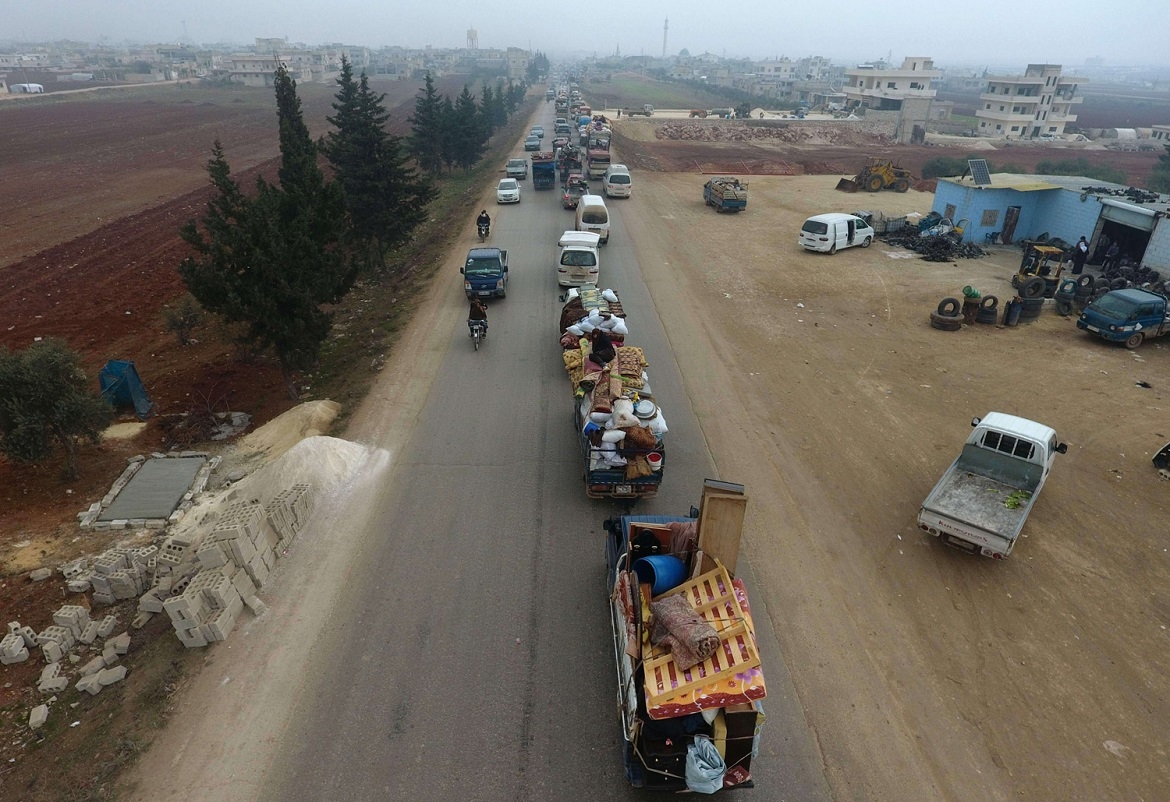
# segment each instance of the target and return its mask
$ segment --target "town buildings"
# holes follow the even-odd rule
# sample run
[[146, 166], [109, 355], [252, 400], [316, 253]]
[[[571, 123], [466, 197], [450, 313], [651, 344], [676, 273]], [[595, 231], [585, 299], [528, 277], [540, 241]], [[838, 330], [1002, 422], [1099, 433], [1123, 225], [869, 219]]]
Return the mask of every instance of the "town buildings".
[[1062, 75], [1062, 65], [1048, 64], [1028, 64], [1024, 75], [988, 77], [985, 91], [980, 95], [981, 107], [976, 110], [976, 115], [980, 120], [977, 133], [988, 136], [1018, 139], [1059, 138], [1064, 132], [1065, 126], [1076, 121], [1075, 107], [1084, 99], [1076, 93], [1081, 79]]

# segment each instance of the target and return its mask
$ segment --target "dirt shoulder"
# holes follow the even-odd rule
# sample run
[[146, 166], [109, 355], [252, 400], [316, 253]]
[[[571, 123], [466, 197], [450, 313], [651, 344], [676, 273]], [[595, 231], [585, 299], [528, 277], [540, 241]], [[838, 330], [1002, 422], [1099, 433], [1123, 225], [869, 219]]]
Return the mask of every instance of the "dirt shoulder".
[[[929, 264], [880, 243], [830, 256], [803, 252], [794, 244], [800, 224], [808, 214], [850, 210], [860, 199], [832, 191], [832, 181], [812, 176], [752, 178], [748, 212], [721, 216], [703, 206], [699, 176], [639, 172], [634, 198], [617, 206], [631, 233], [722, 478], [747, 482], [751, 497], [747, 549], [811, 727], [816, 732], [835, 799], [1164, 799], [1170, 792], [1165, 759], [1170, 702], [1158, 690], [1168, 668], [1169, 568], [1164, 531], [1170, 491], [1148, 462], [1166, 439], [1166, 345], [1151, 344], [1136, 354], [1087, 339], [1049, 309], [1033, 324], [1011, 329], [977, 325], [952, 334], [929, 328], [928, 312], [969, 283], [1006, 301], [1018, 251], [1004, 248], [988, 259]], [[962, 445], [970, 418], [994, 410], [1024, 415], [1054, 426], [1068, 443], [1011, 559], [997, 563], [952, 551], [916, 530], [917, 507]], [[891, 213], [929, 210], [929, 195], [866, 195], [864, 205]]]

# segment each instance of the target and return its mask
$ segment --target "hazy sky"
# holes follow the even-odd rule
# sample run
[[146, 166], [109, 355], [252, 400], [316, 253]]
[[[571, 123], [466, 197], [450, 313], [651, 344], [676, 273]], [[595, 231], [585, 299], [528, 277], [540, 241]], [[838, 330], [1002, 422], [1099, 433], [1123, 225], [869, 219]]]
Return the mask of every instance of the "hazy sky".
[[178, 2], [171, 0], [44, 0], [25, 4], [0, 3], [0, 38], [30, 41], [66, 38], [90, 41], [176, 42], [186, 38], [193, 43], [229, 42], [250, 43], [254, 37], [287, 37], [290, 42], [451, 47], [464, 46], [468, 27], [477, 28], [480, 47], [530, 46], [554, 56], [575, 51], [606, 56], [619, 47], [622, 55], [662, 55], [664, 17], [670, 17], [667, 51], [755, 57], [822, 55], [847, 64], [886, 57], [927, 56], [944, 66], [958, 64], [1024, 67], [1028, 62], [1050, 62], [1076, 68], [1088, 57], [1101, 56], [1109, 65], [1170, 64], [1170, 49], [1164, 40], [1170, 28], [1170, 2], [1163, 0], [1069, 0], [975, 0], [967, 3], [884, 0], [828, 4], [785, 0], [633, 0], [590, 0], [562, 3], [527, 0], [442, 0], [363, 2], [356, 0], [209, 0]]

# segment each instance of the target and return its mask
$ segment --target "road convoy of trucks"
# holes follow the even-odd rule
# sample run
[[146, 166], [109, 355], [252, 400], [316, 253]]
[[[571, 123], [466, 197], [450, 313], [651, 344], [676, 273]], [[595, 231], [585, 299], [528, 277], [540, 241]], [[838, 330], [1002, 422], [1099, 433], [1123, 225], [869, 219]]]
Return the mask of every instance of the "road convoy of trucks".
[[[709, 479], [703, 487], [702, 506], [686, 516], [623, 515], [606, 522], [607, 588], [610, 598], [626, 778], [635, 787], [668, 791], [712, 791], [753, 785], [750, 768], [762, 724], [765, 689], [746, 589], [734, 573], [746, 499], [742, 486]], [[602, 198], [588, 194], [587, 177], [602, 177], [610, 164], [610, 131], [604, 118], [579, 120], [586, 164], [573, 144], [532, 156], [534, 188], [552, 188], [560, 171], [564, 207], [578, 206], [575, 228], [559, 234], [556, 269], [557, 285], [567, 287], [558, 328], [559, 343], [571, 387], [572, 419], [586, 496], [632, 502], [657, 495], [666, 469], [666, 423], [651, 386], [645, 353], [631, 342], [628, 314], [614, 289], [600, 289], [600, 247], [609, 237], [609, 215]], [[921, 504], [917, 523], [924, 532], [967, 552], [999, 559], [1009, 556], [1056, 459], [1066, 448], [1050, 427], [1016, 416], [995, 412], [976, 419], [961, 452]], [[1125, 290], [1088, 307], [1077, 326], [1130, 347], [1170, 330], [1170, 316], [1164, 298]], [[497, 248], [472, 248], [462, 271], [467, 296], [505, 297], [508, 273], [508, 251]], [[738, 212], [746, 206], [747, 184], [731, 177], [714, 177], [704, 185], [703, 200], [720, 211]], [[556, 104], [558, 136], [570, 129], [566, 116], [587, 109], [575, 87], [545, 94]], [[526, 160], [509, 160], [508, 175], [527, 174]]]

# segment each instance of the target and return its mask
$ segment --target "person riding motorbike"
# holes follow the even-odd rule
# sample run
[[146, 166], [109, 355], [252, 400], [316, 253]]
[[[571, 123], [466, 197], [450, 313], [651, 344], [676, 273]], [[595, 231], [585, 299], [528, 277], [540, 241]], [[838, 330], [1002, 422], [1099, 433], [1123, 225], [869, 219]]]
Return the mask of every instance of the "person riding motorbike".
[[482, 328], [481, 336], [486, 336], [488, 327], [487, 318], [487, 309], [485, 304], [479, 297], [471, 298], [468, 316], [469, 337], [473, 335], [474, 327], [479, 324]]
[[476, 220], [477, 228], [485, 238], [489, 234], [491, 219], [485, 209], [481, 211]]

